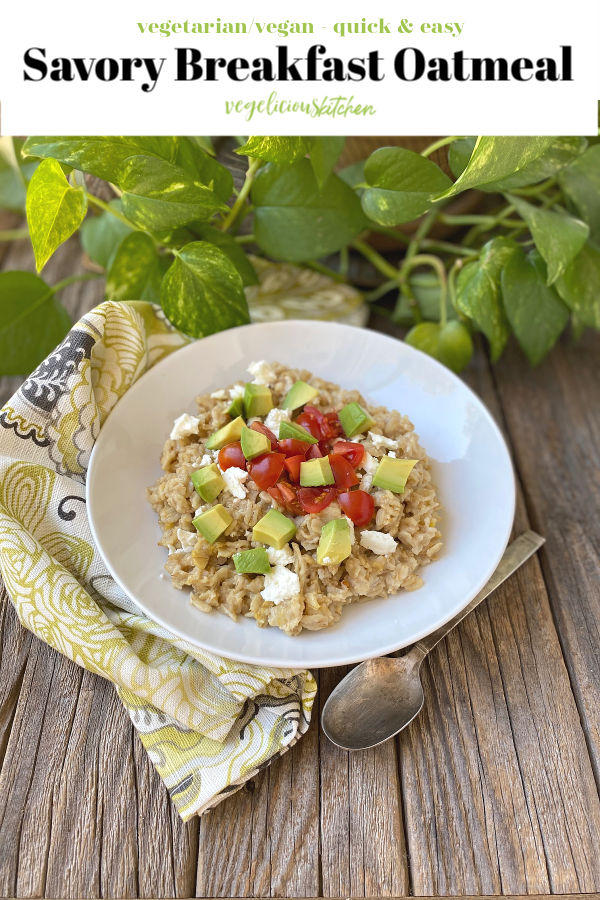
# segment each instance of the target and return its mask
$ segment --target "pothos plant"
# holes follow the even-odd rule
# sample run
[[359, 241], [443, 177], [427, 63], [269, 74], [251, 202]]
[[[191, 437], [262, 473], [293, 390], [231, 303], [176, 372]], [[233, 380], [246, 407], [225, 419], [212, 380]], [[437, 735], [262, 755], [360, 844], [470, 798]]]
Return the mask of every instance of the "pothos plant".
[[[257, 280], [249, 248], [269, 258], [312, 266], [339, 280], [347, 278], [349, 250], [362, 254], [382, 275], [382, 284], [366, 298], [374, 302], [396, 290], [395, 307], [386, 313], [410, 328], [405, 339], [460, 372], [472, 356], [472, 330], [484, 332], [493, 361], [500, 357], [512, 331], [532, 365], [541, 361], [570, 321], [576, 334], [586, 327], [600, 329], [600, 143], [577, 137], [451, 137], [441, 138], [420, 153], [397, 147], [381, 147], [360, 164], [335, 171], [345, 139], [334, 137], [251, 137], [236, 152], [247, 159], [246, 179], [236, 192], [231, 172], [215, 158], [208, 139], [189, 137], [31, 137], [14, 145], [14, 160], [0, 164], [0, 204], [16, 210], [25, 197], [28, 229], [39, 273], [60, 245], [78, 230], [84, 251], [102, 268], [108, 299], [155, 301], [178, 328], [196, 338], [249, 321], [244, 288]], [[0, 374], [26, 373], [63, 337], [71, 323], [56, 294], [73, 278], [52, 286], [31, 272], [7, 272], [0, 275]], [[489, 195], [484, 214], [453, 215], [447, 205], [462, 192], [475, 189]], [[398, 265], [383, 257], [368, 241], [374, 231], [396, 239], [403, 251]], [[463, 229], [453, 242], [432, 237], [437, 223]], [[429, 158], [434, 151], [447, 145], [451, 178]], [[112, 185], [114, 199], [106, 202], [92, 188], [100, 178]], [[396, 226], [414, 221], [418, 224], [409, 236]], [[325, 267], [322, 260], [336, 254], [338, 262]]]

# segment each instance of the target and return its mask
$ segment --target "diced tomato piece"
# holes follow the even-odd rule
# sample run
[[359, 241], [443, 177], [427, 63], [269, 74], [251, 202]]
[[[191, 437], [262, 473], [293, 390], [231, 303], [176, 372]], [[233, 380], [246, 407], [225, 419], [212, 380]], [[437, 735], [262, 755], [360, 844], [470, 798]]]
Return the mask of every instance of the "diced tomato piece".
[[224, 446], [218, 453], [218, 462], [220, 467], [223, 471], [231, 467], [238, 467], [246, 470], [246, 460], [242, 451], [241, 442], [233, 442]]
[[310, 405], [306, 405], [303, 412], [297, 421], [321, 441], [329, 441], [338, 436], [342, 433], [342, 427], [336, 412], [324, 413], [315, 407]]
[[363, 462], [365, 455], [365, 449], [363, 445], [357, 442], [339, 441], [333, 445], [331, 453], [334, 455], [340, 455], [347, 459], [353, 467], [357, 467]]
[[271, 443], [271, 447], [272, 451], [278, 451], [278, 441], [274, 433], [268, 428], [260, 422], [253, 422], [250, 426], [251, 429], [263, 434], [269, 439]]
[[303, 512], [310, 514], [315, 514], [320, 512], [324, 509], [336, 498], [337, 492], [334, 487], [306, 487], [298, 489], [298, 501]]
[[304, 412], [294, 421], [299, 425], [307, 430], [311, 435], [319, 440], [321, 437], [321, 431], [317, 419], [313, 416], [305, 412]]
[[299, 515], [301, 510], [296, 493], [296, 489], [291, 485], [284, 482], [280, 482], [277, 484], [268, 488], [268, 492], [278, 504], [294, 515]]
[[278, 453], [266, 453], [252, 460], [249, 464], [249, 472], [250, 476], [261, 490], [266, 490], [276, 484], [284, 469], [285, 455]]
[[279, 451], [284, 453], [288, 457], [300, 455], [304, 458], [312, 445], [310, 443], [296, 439], [284, 439], [278, 442]]
[[361, 490], [354, 490], [356, 491], [343, 492], [339, 494], [338, 501], [345, 514], [358, 526], [362, 526], [368, 524], [372, 518], [374, 513], [374, 500], [372, 496], [366, 492]]
[[324, 455], [321, 450], [318, 443], [311, 445], [306, 457], [306, 459], [313, 459], [322, 457]]
[[329, 432], [330, 432], [329, 437], [331, 439], [338, 437], [343, 433], [343, 429], [337, 413], [335, 412], [331, 412], [326, 414]]
[[349, 488], [357, 484], [359, 480], [353, 467], [349, 461], [343, 456], [339, 454], [329, 454], [329, 460], [335, 480], [336, 488], [343, 490]]
[[303, 455], [295, 455], [297, 456], [286, 457], [284, 465], [292, 482], [299, 483], [300, 479], [300, 467], [305, 458]]

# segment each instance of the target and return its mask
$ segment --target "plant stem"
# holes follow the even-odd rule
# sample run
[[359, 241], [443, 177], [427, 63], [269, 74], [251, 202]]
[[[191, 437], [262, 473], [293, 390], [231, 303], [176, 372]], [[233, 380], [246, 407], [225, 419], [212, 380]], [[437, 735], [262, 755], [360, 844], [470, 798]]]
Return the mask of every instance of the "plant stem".
[[226, 231], [232, 227], [237, 220], [250, 192], [253, 181], [256, 173], [262, 164], [262, 161], [258, 159], [251, 159], [247, 169], [244, 182], [235, 201], [221, 225], [221, 230]]
[[359, 239], [355, 239], [351, 246], [359, 252], [380, 272], [388, 278], [398, 283], [399, 279], [399, 270], [382, 257], [375, 249], [365, 242]]
[[437, 150], [459, 139], [459, 136], [450, 136], [448, 137], [440, 138], [439, 140], [434, 142], [423, 150], [420, 155], [423, 157], [427, 157]]
[[339, 283], [346, 283], [346, 278], [341, 273], [330, 268], [316, 261], [307, 261], [305, 265], [317, 272], [326, 276]]
[[402, 273], [406, 278], [412, 269], [421, 265], [426, 265], [432, 268], [438, 276], [440, 283], [440, 324], [443, 329], [447, 322], [447, 278], [445, 266], [439, 258], [430, 254], [418, 254], [406, 261], [402, 267]]
[[29, 229], [25, 227], [23, 228], [0, 231], [0, 242], [6, 242], [20, 240], [28, 237], [29, 233]]
[[112, 215], [128, 226], [133, 229], [134, 227], [130, 221], [121, 213], [116, 209], [104, 201], [92, 194], [88, 193], [87, 196], [89, 202], [93, 205]]
[[253, 234], [244, 234], [242, 235], [235, 235], [234, 240], [238, 243], [243, 244], [247, 244], [255, 242], [255, 238]]
[[99, 273], [83, 273], [85, 274], [71, 276], [66, 278], [54, 285], [51, 289], [52, 293], [57, 293], [70, 285], [74, 283], [91, 280], [103, 277], [103, 274]]
[[374, 302], [392, 290], [398, 287], [398, 283], [397, 280], [389, 280], [384, 282], [376, 288], [371, 291], [367, 292], [364, 296], [365, 301], [369, 303]]

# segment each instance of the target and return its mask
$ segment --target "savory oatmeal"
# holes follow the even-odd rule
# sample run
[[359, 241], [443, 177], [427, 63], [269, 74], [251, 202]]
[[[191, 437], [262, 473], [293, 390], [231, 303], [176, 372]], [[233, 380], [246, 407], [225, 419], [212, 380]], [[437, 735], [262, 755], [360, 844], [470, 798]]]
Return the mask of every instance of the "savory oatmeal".
[[431, 478], [430, 463], [409, 420], [396, 411], [368, 405], [357, 391], [347, 391], [308, 372], [262, 361], [249, 365], [250, 379], [196, 398], [197, 413], [178, 416], [160, 457], [164, 475], [147, 491], [163, 532], [160, 544], [169, 550], [165, 568], [176, 588], [190, 590], [191, 603], [207, 613], [218, 609], [235, 619], [241, 615], [254, 618], [260, 626], [274, 625], [291, 635], [327, 627], [340, 620], [344, 605], [421, 587], [420, 568], [431, 561], [442, 547], [437, 522], [440, 506]]

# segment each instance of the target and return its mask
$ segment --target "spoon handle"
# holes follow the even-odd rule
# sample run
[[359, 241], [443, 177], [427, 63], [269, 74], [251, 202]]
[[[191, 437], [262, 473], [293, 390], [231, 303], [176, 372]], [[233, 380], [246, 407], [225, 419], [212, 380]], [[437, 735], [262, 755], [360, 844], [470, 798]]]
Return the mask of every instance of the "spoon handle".
[[440, 628], [416, 643], [409, 653], [422, 658], [469, 614], [503, 582], [512, 574], [544, 544], [545, 539], [533, 531], [528, 530], [515, 539], [506, 549], [498, 566], [486, 584], [470, 603], [452, 619]]

